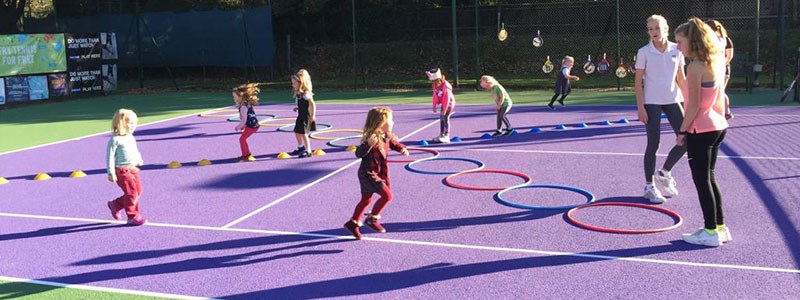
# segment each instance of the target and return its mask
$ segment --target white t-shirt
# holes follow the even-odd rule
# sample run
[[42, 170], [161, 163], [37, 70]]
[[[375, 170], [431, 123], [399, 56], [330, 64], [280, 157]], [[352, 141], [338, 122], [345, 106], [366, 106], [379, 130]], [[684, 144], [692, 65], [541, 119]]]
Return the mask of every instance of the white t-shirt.
[[678, 69], [684, 67], [685, 61], [683, 54], [677, 48], [677, 44], [669, 41], [665, 52], [658, 51], [651, 40], [651, 42], [639, 49], [635, 66], [638, 72], [644, 69], [644, 104], [650, 104], [665, 105], [683, 102], [684, 100], [676, 81]]

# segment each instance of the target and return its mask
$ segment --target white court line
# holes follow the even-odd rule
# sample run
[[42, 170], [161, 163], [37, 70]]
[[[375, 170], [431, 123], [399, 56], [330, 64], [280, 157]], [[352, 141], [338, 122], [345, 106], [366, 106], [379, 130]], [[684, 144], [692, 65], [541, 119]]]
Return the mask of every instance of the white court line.
[[[191, 300], [212, 299], [214, 298], [189, 296], [183, 295], [172, 294], [142, 291], [113, 288], [100, 287], [85, 285], [68, 284], [55, 282], [20, 278], [3, 276], [0, 276], [0, 280], [4, 281], [24, 283], [49, 286], [82, 290], [116, 293], [141, 296], [158, 297], [162, 298], [181, 299]], [[0, 293], [1, 296], [4, 293]]]
[[[446, 147], [427, 147], [431, 149], [454, 151], [464, 151], [487, 152], [498, 152], [521, 153], [555, 154], [595, 155], [624, 156], [643, 156], [643, 153], [604, 152], [592, 152], [574, 151], [552, 150], [536, 150], [514, 149], [486, 149]], [[750, 156], [733, 156], [719, 155], [718, 158], [739, 159], [744, 160], [748, 159], [755, 160], [777, 160], [800, 161], [800, 158], [794, 157], [772, 157]], [[669, 155], [666, 154], [657, 154], [657, 156], [665, 157]]]
[[[318, 179], [284, 196], [245, 215], [221, 227], [223, 228], [229, 228], [279, 203], [311, 187], [322, 181], [335, 175], [361, 161], [361, 159], [357, 159], [325, 176]], [[401, 141], [433, 125], [439, 122], [439, 120], [434, 120], [428, 124], [414, 131], [399, 139]]]
[[[68, 142], [101, 135], [107, 134], [111, 133], [111, 130], [97, 133], [84, 136], [72, 138], [68, 139], [39, 145], [8, 151], [0, 153], [0, 156], [17, 152], [34, 149], [57, 144]], [[224, 107], [201, 112], [188, 114], [171, 118], [138, 125], [137, 128], [169, 121], [192, 116], [197, 115], [201, 113], [205, 113], [220, 110], [227, 108], [228, 107]]]
[[[792, 269], [754, 266], [726, 264], [704, 263], [681, 261], [616, 256], [595, 254], [515, 248], [486, 246], [407, 240], [365, 237], [361, 240], [386, 243], [416, 245], [449, 248], [479, 250], [532, 254], [553, 256], [579, 257], [606, 260], [614, 260], [645, 263], [712, 268], [757, 271], [783, 273], [800, 274], [800, 269]], [[325, 234], [283, 231], [252, 229], [229, 228], [148, 222], [144, 226], [201, 230], [228, 232], [265, 234], [272, 235], [302, 236], [348, 240], [352, 240], [353, 236], [341, 236]], [[96, 219], [31, 215], [0, 212], [0, 217], [10, 217], [34, 219], [39, 219], [93, 223], [121, 224], [125, 222]]]

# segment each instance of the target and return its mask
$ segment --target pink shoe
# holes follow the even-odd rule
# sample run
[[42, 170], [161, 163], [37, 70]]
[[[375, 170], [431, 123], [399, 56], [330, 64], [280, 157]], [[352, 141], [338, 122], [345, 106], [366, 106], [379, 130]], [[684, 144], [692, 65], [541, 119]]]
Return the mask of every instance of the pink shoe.
[[362, 235], [359, 228], [360, 226], [357, 222], [353, 220], [349, 220], [344, 224], [344, 228], [348, 230], [349, 233], [357, 240], [361, 240], [362, 236]]
[[127, 220], [127, 225], [132, 226], [139, 226], [144, 225], [147, 221], [144, 217], [138, 216]]
[[109, 201], [108, 200], [107, 205], [111, 213], [113, 218], [116, 220], [121, 220], [120, 213], [121, 210], [115, 208], [113, 202], [114, 201]]

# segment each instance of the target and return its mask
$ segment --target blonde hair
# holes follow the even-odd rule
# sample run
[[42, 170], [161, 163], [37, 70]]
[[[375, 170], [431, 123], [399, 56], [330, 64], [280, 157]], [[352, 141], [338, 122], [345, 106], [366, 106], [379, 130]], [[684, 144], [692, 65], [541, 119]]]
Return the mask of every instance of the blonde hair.
[[257, 105], [259, 100], [258, 95], [260, 92], [260, 90], [257, 83], [250, 83], [244, 84], [239, 86], [232, 89], [232, 92], [236, 94], [241, 97], [243, 103], [240, 104], [247, 105]]
[[372, 136], [376, 136], [380, 144], [384, 141], [381, 138], [385, 133], [382, 128], [392, 117], [392, 110], [388, 107], [374, 107], [368, 111], [367, 118], [365, 124], [363, 128], [363, 133], [361, 143], [367, 142]]
[[691, 58], [702, 62], [712, 70], [712, 73], [717, 74], [715, 61], [719, 59], [722, 52], [721, 45], [717, 41], [717, 37], [712, 28], [705, 23], [700, 19], [696, 17], [692, 17], [686, 22], [678, 26], [675, 30], [675, 35], [679, 34], [686, 37]]
[[708, 19], [707, 21], [706, 19], [706, 24], [710, 26], [711, 28], [720, 38], [725, 39], [729, 36], [728, 35], [727, 31], [719, 21], [712, 19]]
[[441, 77], [433, 81], [432, 82], [432, 88], [434, 89], [438, 87], [443, 84], [446, 80], [446, 78], [444, 74], [441, 74]]
[[291, 80], [296, 80], [299, 84], [298, 88], [296, 90], [292, 89], [294, 94], [303, 93], [308, 93], [313, 96], [312, 85], [310, 75], [305, 69], [299, 69], [297, 73], [291, 76]]
[[566, 55], [568, 56], [565, 56], [562, 60], [562, 65], [566, 65], [566, 62], [569, 61], [573, 62], [573, 64], [575, 60], [574, 59], [572, 56]]
[[668, 36], [669, 32], [669, 26], [666, 19], [661, 15], [657, 15], [655, 14], [648, 17], [648, 18], [646, 22], [648, 23], [652, 22], [656, 22], [658, 23], [661, 30], [663, 32]]
[[133, 122], [134, 124], [138, 122], [138, 117], [134, 111], [127, 109], [119, 109], [114, 115], [112, 119], [112, 131], [114, 135], [126, 135], [131, 133], [129, 128], [128, 123]]

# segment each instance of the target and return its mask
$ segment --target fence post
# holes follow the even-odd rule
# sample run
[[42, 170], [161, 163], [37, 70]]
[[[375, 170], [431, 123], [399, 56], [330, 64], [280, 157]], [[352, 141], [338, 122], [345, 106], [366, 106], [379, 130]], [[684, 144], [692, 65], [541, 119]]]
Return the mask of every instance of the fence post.
[[355, 4], [355, 0], [351, 0], [351, 7], [352, 15], [351, 13], [352, 30], [353, 52], [353, 71], [354, 85], [354, 89], [357, 89], [358, 82], [357, 69], [357, 54], [356, 31], [356, 17]]
[[[475, 65], [476, 73], [476, 78], [480, 78], [482, 75], [482, 71], [480, 59], [480, 51], [479, 47], [480, 43], [480, 37], [479, 30], [480, 26], [479, 17], [479, 0], [475, 0], [475, 29], [476, 39], [475, 43], [476, 67]], [[476, 84], [476, 90], [478, 87]]]
[[457, 17], [456, 0], [451, 1], [452, 8], [451, 6], [452, 18], [452, 39], [453, 37], [452, 46], [452, 63], [453, 65], [454, 83], [456, 89], [459, 85], [458, 57], [457, 31]]

